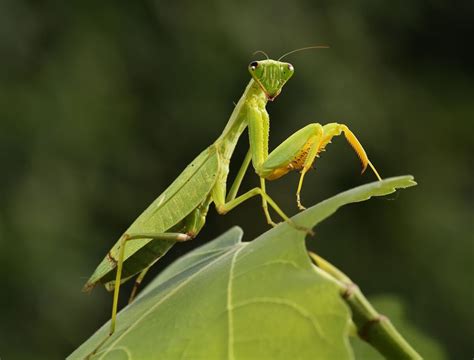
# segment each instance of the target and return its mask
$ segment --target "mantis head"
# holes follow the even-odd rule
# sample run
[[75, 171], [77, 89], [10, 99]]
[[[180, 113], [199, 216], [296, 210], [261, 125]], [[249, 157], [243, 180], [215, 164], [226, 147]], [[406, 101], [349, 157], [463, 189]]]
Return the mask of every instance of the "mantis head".
[[252, 77], [260, 86], [270, 101], [273, 101], [279, 94], [285, 83], [290, 79], [294, 72], [293, 66], [289, 63], [266, 59], [268, 60], [255, 61], [249, 64], [249, 71]]

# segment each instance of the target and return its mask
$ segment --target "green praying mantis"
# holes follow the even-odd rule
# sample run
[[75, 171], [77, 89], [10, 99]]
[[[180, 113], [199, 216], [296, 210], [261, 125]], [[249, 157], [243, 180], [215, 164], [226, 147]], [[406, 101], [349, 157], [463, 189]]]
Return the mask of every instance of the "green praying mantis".
[[[134, 297], [138, 287], [149, 268], [165, 254], [175, 243], [194, 239], [204, 226], [209, 207], [213, 202], [218, 214], [225, 214], [247, 200], [256, 196], [261, 197], [263, 211], [269, 225], [276, 225], [269, 213], [270, 206], [283, 220], [298, 228], [265, 191], [265, 181], [277, 179], [292, 171], [301, 171], [296, 195], [298, 209], [304, 209], [300, 199], [300, 194], [305, 176], [318, 155], [334, 137], [343, 134], [362, 162], [362, 173], [369, 165], [379, 180], [380, 176], [368, 158], [361, 144], [346, 125], [337, 123], [326, 124], [312, 123], [297, 131], [269, 153], [269, 126], [270, 120], [266, 108], [268, 101], [273, 101], [280, 94], [283, 87], [294, 74], [294, 68], [290, 63], [282, 62], [282, 57], [277, 61], [269, 59], [251, 62], [248, 67], [251, 79], [242, 96], [236, 105], [222, 133], [218, 139], [196, 157], [177, 178], [130, 226], [107, 254], [85, 285], [83, 290], [87, 292], [101, 282], [107, 289], [114, 292], [109, 337], [115, 332], [119, 290], [121, 284], [139, 273], [130, 297], [130, 302]], [[250, 147], [229, 191], [227, 191], [227, 182], [230, 162], [237, 143], [246, 128], [248, 129]], [[251, 162], [261, 185], [237, 196], [242, 180]]]

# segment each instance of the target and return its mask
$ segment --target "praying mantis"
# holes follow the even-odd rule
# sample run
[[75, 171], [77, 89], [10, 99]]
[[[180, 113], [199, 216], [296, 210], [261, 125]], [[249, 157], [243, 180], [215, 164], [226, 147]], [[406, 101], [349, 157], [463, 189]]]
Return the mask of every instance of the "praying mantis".
[[[281, 92], [284, 85], [294, 75], [294, 68], [290, 63], [282, 62], [282, 57], [278, 60], [269, 59], [251, 62], [248, 67], [251, 78], [242, 96], [236, 105], [222, 133], [218, 139], [196, 157], [175, 180], [130, 226], [107, 254], [82, 289], [87, 292], [101, 282], [107, 289], [114, 292], [109, 337], [115, 332], [119, 290], [121, 284], [138, 274], [130, 299], [133, 300], [138, 287], [150, 267], [157, 261], [177, 242], [187, 241], [195, 238], [204, 225], [210, 204], [214, 203], [216, 210], [219, 214], [225, 214], [247, 200], [256, 196], [261, 198], [263, 211], [267, 222], [272, 226], [276, 225], [269, 214], [269, 207], [275, 211], [283, 220], [298, 228], [265, 191], [265, 180], [275, 180], [292, 171], [300, 171], [299, 181], [296, 193], [296, 201], [299, 209], [304, 209], [300, 199], [300, 195], [305, 175], [312, 166], [316, 158], [325, 148], [334, 136], [343, 134], [358, 156], [362, 164], [362, 173], [369, 165], [379, 180], [380, 176], [368, 158], [364, 149], [356, 137], [346, 125], [337, 123], [326, 124], [312, 123], [297, 131], [269, 153], [269, 126], [270, 120], [266, 108], [268, 101], [273, 101]], [[227, 191], [227, 182], [230, 162], [237, 142], [247, 127], [249, 136], [249, 149], [229, 191]], [[261, 185], [237, 196], [243, 178], [251, 162]]]

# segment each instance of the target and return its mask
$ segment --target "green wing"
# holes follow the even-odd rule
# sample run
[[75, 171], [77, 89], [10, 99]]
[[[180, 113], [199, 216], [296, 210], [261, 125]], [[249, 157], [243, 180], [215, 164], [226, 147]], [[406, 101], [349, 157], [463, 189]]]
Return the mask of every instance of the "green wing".
[[[130, 226], [125, 233], [129, 234], [146, 233], [160, 233], [167, 232], [181, 221], [206, 199], [216, 181], [219, 168], [219, 159], [215, 146], [210, 146], [194, 159], [177, 178]], [[123, 279], [125, 280], [147, 267], [166, 253], [175, 242], [146, 239], [138, 239], [128, 242], [125, 251], [123, 274]], [[120, 238], [101, 262], [83, 288], [84, 292], [90, 290], [99, 282], [106, 283], [112, 280], [116, 262], [109, 256], [113, 253], [115, 259], [120, 242]]]

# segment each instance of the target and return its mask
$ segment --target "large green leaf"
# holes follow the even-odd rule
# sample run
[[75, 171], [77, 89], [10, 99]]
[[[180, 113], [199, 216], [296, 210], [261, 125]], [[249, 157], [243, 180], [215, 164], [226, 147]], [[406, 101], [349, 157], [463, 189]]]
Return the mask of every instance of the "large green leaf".
[[[353, 355], [348, 339], [350, 316], [349, 310], [339, 295], [339, 289], [334, 283], [315, 271], [307, 256], [304, 241], [305, 235], [284, 222], [251, 242], [241, 242], [242, 232], [239, 228], [234, 228], [210, 243], [179, 259], [152, 282], [135, 302], [120, 312], [117, 321], [117, 330], [93, 358], [102, 359], [331, 359], [352, 359]], [[295, 216], [294, 221], [307, 227], [314, 226], [335, 212], [340, 206], [391, 193], [397, 188], [405, 188], [415, 184], [410, 176], [404, 176], [364, 185], [333, 197]], [[84, 358], [107, 336], [108, 322], [71, 355], [70, 359]]]

